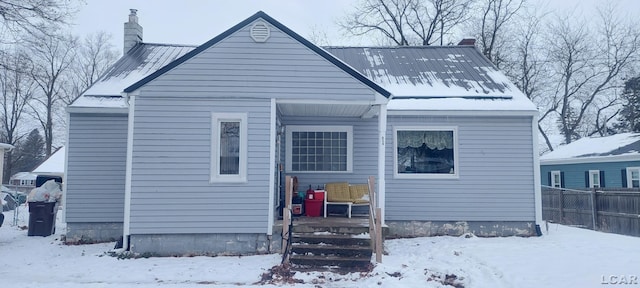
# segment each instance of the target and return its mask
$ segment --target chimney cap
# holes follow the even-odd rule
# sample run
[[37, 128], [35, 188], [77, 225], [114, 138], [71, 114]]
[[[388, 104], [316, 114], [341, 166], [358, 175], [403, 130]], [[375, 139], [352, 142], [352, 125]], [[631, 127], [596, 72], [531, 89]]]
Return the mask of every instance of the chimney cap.
[[139, 9], [129, 9], [130, 11], [130, 15], [136, 15], [138, 10]]
[[472, 37], [466, 37], [462, 39], [457, 45], [461, 46], [464, 45], [471, 45], [471, 46], [475, 45], [475, 43], [476, 39]]

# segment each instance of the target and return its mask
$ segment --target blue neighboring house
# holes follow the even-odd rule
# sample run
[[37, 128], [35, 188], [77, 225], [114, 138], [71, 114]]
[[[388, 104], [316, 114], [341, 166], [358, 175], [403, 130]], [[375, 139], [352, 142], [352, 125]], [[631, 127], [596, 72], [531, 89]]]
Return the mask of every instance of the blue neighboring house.
[[541, 184], [553, 187], [575, 189], [585, 189], [597, 187], [619, 188], [640, 188], [640, 133], [625, 133], [605, 137], [589, 138], [583, 138], [569, 144], [560, 146], [555, 150], [540, 157], [541, 173]]

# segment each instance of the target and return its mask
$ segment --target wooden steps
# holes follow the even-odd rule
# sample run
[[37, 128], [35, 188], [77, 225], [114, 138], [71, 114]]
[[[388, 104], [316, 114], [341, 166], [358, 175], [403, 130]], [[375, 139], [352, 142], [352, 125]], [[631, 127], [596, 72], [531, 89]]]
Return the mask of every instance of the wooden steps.
[[331, 270], [337, 272], [367, 271], [372, 268], [371, 261], [372, 252], [371, 245], [371, 240], [368, 234], [368, 227], [360, 225], [341, 224], [331, 223], [297, 224], [294, 222], [293, 228], [290, 261], [294, 270], [305, 271], [322, 271]]

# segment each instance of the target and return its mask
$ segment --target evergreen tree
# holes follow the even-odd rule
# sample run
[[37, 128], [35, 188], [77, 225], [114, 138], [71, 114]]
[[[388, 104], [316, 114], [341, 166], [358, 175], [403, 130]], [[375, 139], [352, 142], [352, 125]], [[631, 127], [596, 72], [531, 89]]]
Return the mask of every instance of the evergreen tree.
[[23, 172], [31, 171], [37, 167], [44, 159], [44, 147], [45, 143], [43, 138], [37, 129], [33, 129], [29, 134], [24, 140], [20, 142], [17, 148], [16, 170], [19, 171], [25, 171]]
[[629, 132], [640, 132], [640, 76], [626, 80], [621, 98], [623, 105], [620, 114], [620, 123], [617, 128], [622, 131]]

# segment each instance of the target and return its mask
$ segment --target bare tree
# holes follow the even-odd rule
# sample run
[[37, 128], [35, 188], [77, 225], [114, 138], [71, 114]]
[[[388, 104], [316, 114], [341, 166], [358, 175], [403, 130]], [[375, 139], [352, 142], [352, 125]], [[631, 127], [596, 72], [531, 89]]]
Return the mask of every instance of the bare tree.
[[[588, 122], [595, 123], [596, 130], [601, 131], [606, 127], [606, 123], [613, 118], [618, 111], [607, 112], [608, 108], [615, 107], [615, 102], [606, 98], [608, 94], [613, 93], [619, 86], [621, 72], [625, 71], [638, 51], [640, 43], [640, 33], [635, 24], [623, 23], [621, 19], [615, 16], [612, 8], [599, 9], [599, 19], [594, 19], [578, 21], [574, 18], [570, 21], [559, 18], [550, 25], [551, 38], [547, 41], [549, 56], [554, 72], [552, 76], [557, 84], [554, 94], [559, 103], [558, 116], [558, 125], [565, 142], [569, 143], [581, 137], [589, 134], [591, 128]], [[596, 22], [598, 28], [593, 35], [587, 29], [589, 22]], [[592, 115], [596, 115], [595, 119], [589, 119]]]
[[[25, 134], [21, 132], [24, 128], [23, 118], [27, 105], [33, 96], [35, 89], [35, 84], [28, 73], [30, 62], [26, 54], [22, 53], [22, 49], [21, 51], [5, 55], [0, 61], [5, 62], [0, 67], [0, 88], [2, 109], [0, 113], [2, 124], [0, 132], [0, 142], [11, 144], [15, 146]], [[5, 158], [6, 162], [4, 179], [8, 179], [15, 171], [14, 167], [17, 160], [12, 150], [8, 152]]]
[[501, 68], [503, 60], [500, 53], [504, 51], [499, 47], [505, 43], [503, 39], [507, 24], [511, 22], [525, 5], [526, 0], [485, 0], [479, 3], [479, 8], [482, 12], [478, 20], [478, 24], [480, 31], [476, 32], [480, 48], [482, 53], [499, 68]]
[[69, 98], [66, 94], [70, 89], [64, 87], [69, 84], [64, 74], [68, 72], [74, 58], [77, 45], [77, 39], [71, 36], [65, 35], [54, 35], [40, 34], [30, 39], [30, 51], [32, 55], [34, 65], [31, 74], [40, 91], [39, 95], [35, 97], [31, 106], [34, 118], [38, 121], [44, 131], [46, 157], [51, 155], [54, 135], [54, 121], [55, 113], [59, 112], [64, 99]]
[[543, 48], [541, 23], [547, 14], [538, 9], [524, 11], [522, 17], [517, 20], [517, 28], [514, 29], [514, 37], [511, 45], [507, 46], [512, 53], [502, 53], [505, 57], [505, 72], [514, 82], [519, 89], [531, 100], [537, 105], [540, 112], [538, 120], [538, 129], [540, 134], [544, 139], [548, 150], [553, 151], [553, 146], [547, 134], [550, 132], [541, 125], [558, 109], [558, 104], [557, 100], [549, 96], [545, 88], [549, 84], [547, 80], [549, 71], [545, 68], [545, 60], [540, 52]]
[[99, 78], [118, 58], [118, 53], [110, 41], [112, 36], [104, 31], [100, 31], [89, 35], [77, 46], [77, 53], [70, 68], [73, 73], [69, 74], [68, 81], [71, 85], [65, 85], [61, 88], [66, 89], [65, 93], [61, 94], [64, 104], [69, 105], [78, 96]]
[[[14, 38], [23, 33], [29, 34], [40, 33], [51, 28], [53, 25], [64, 24], [72, 14], [76, 12], [75, 1], [65, 0], [0, 0], [0, 29], [8, 32], [14, 35]], [[9, 39], [3, 38], [3, 43]]]
[[331, 43], [330, 38], [327, 33], [326, 30], [318, 26], [314, 25], [310, 27], [310, 31], [307, 37], [306, 38], [311, 42], [318, 46], [331, 46]]
[[425, 1], [415, 0], [362, 0], [354, 11], [346, 16], [339, 25], [350, 34], [358, 36], [367, 35], [378, 35], [398, 46], [443, 44], [445, 36], [453, 29], [468, 18], [468, 11], [472, 0], [429, 0]]

